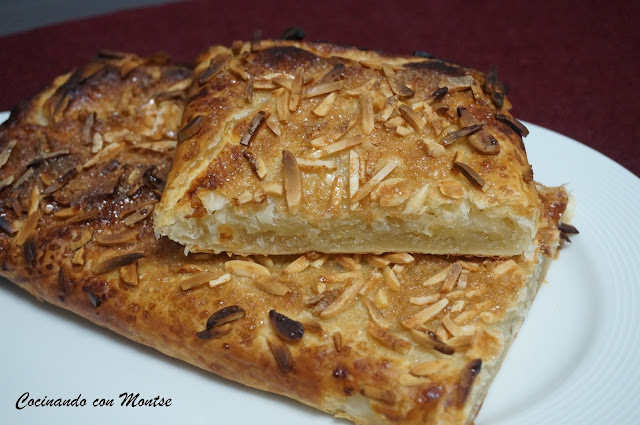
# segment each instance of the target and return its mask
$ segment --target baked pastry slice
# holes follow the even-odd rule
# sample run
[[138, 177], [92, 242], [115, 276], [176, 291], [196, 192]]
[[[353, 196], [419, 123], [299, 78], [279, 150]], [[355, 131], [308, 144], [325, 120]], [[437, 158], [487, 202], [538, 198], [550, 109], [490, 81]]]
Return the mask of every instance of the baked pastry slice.
[[[557, 224], [568, 200], [563, 189], [540, 189], [543, 211], [536, 240], [528, 257], [522, 255], [500, 260], [399, 253], [380, 255], [324, 255], [230, 257], [225, 254], [183, 254], [183, 247], [165, 238], [155, 239], [151, 211], [158, 200], [171, 159], [171, 143], [181, 111], [180, 89], [190, 77], [188, 69], [148, 63], [134, 56], [102, 59], [57, 80], [51, 88], [14, 111], [9, 121], [0, 127], [0, 180], [5, 183], [0, 193], [0, 274], [41, 299], [71, 311], [138, 342], [232, 380], [299, 400], [303, 403], [362, 424], [467, 424], [472, 421], [530, 305], [558, 244]], [[125, 73], [125, 64], [133, 60], [141, 62]]]
[[228, 252], [248, 254], [285, 254], [312, 251], [331, 253], [378, 253], [392, 251], [493, 256], [519, 255], [529, 248], [537, 231], [540, 207], [522, 139], [528, 131], [511, 116], [502, 85], [492, 76], [434, 59], [392, 56], [323, 44], [283, 41], [262, 41], [258, 47], [240, 43], [230, 49], [216, 45], [200, 55], [186, 105], [179, 146], [163, 198], [155, 211], [156, 231], [182, 244], [191, 252]]

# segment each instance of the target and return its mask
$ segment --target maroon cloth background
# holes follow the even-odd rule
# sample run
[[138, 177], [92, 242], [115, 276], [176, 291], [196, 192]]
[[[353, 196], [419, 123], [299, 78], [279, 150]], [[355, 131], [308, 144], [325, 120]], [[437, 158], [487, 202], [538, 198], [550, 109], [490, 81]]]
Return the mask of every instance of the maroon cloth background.
[[86, 61], [99, 49], [126, 50], [141, 54], [164, 50], [180, 61], [188, 61], [208, 45], [250, 38], [256, 29], [262, 29], [265, 38], [277, 38], [288, 26], [297, 25], [307, 31], [307, 40], [323, 40], [406, 54], [421, 50], [481, 70], [496, 66], [501, 80], [510, 84], [514, 115], [571, 137], [601, 152], [640, 176], [640, 53], [640, 3], [629, 1], [529, 1], [525, 2], [465, 1], [369, 1], [327, 0], [308, 3], [301, 0], [296, 2], [244, 1], [209, 2], [196, 0], [116, 13], [104, 16], [61, 24], [0, 38], [0, 110], [8, 110], [22, 99], [34, 94], [54, 77]]

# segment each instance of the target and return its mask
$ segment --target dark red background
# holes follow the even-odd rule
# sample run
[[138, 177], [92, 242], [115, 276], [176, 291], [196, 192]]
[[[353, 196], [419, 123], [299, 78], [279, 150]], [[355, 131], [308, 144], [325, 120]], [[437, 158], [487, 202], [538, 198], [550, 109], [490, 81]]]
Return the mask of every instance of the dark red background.
[[8, 110], [20, 100], [35, 93], [54, 77], [84, 62], [100, 48], [127, 50], [142, 54], [165, 50], [179, 61], [190, 61], [196, 53], [208, 45], [250, 38], [255, 29], [262, 29], [265, 38], [278, 37], [285, 28], [295, 24], [306, 30], [308, 40], [323, 40], [406, 54], [419, 49], [482, 71], [496, 65], [500, 78], [511, 86], [510, 99], [517, 117], [562, 133], [594, 148], [640, 176], [640, 83], [640, 3], [631, 1], [529, 1], [523, 2], [439, 1], [376, 2], [372, 1], [324, 0], [311, 3], [256, 1], [191, 1], [129, 11], [42, 28], [0, 39], [0, 80], [4, 86], [0, 95], [0, 110]]

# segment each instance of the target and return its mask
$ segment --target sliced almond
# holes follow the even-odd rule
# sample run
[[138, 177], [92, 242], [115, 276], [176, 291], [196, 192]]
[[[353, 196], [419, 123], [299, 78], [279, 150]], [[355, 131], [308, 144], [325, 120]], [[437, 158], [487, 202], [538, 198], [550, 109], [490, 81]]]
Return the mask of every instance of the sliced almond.
[[302, 158], [296, 158], [296, 162], [301, 170], [309, 172], [318, 171], [334, 171], [337, 167], [335, 162], [331, 160], [306, 159]]
[[358, 254], [354, 255], [347, 255], [343, 254], [341, 255], [336, 255], [335, 259], [342, 267], [348, 270], [355, 271], [360, 271], [362, 267], [360, 263], [360, 257]]
[[514, 260], [510, 259], [501, 263], [492, 270], [492, 274], [495, 276], [501, 276], [505, 274], [511, 270], [517, 267], [517, 265]]
[[266, 120], [265, 122], [268, 128], [277, 136], [281, 136], [282, 132], [281, 128], [278, 122], [275, 117], [275, 115], [271, 114]]
[[225, 262], [224, 266], [226, 271], [239, 276], [249, 277], [254, 279], [258, 276], [262, 276], [271, 277], [271, 274], [267, 268], [259, 264], [250, 261], [240, 260], [231, 260], [226, 262]]
[[3, 188], [7, 187], [12, 184], [14, 180], [14, 176], [11, 175], [1, 180], [0, 181], [0, 190], [5, 189]]
[[70, 249], [73, 251], [79, 249], [85, 245], [92, 239], [93, 233], [93, 229], [91, 228], [86, 228], [88, 229], [83, 229], [77, 241], [72, 241], [70, 244]]
[[443, 195], [449, 198], [454, 199], [462, 199], [465, 193], [464, 188], [458, 181], [454, 180], [443, 180], [438, 183], [440, 191]]
[[93, 134], [91, 152], [95, 154], [96, 153], [103, 149], [103, 145], [104, 141], [102, 135], [97, 132]]
[[132, 286], [138, 286], [138, 272], [137, 263], [134, 262], [124, 266], [120, 267], [119, 273], [122, 280], [125, 283]]
[[286, 199], [289, 210], [292, 214], [297, 214], [301, 207], [303, 191], [302, 184], [302, 174], [295, 158], [292, 153], [284, 149], [282, 158], [284, 174], [284, 188], [286, 196]]
[[367, 331], [379, 342], [386, 347], [401, 354], [406, 354], [412, 349], [412, 345], [409, 341], [394, 335], [390, 332], [377, 324], [370, 322], [367, 325]]
[[422, 208], [427, 197], [429, 187], [427, 183], [424, 186], [412, 194], [408, 201], [403, 214], [415, 215], [419, 214]]
[[323, 99], [313, 111], [314, 114], [318, 116], [323, 117], [327, 115], [337, 96], [336, 92], [331, 92]]
[[188, 290], [204, 284], [219, 277], [221, 273], [206, 271], [194, 274], [184, 279], [180, 283], [180, 285], [183, 290]]
[[220, 285], [227, 282], [231, 281], [231, 277], [230, 273], [225, 273], [216, 278], [209, 280], [209, 286], [212, 288]]
[[288, 107], [291, 112], [293, 112], [297, 110], [300, 97], [301, 89], [304, 76], [304, 68], [300, 66], [296, 69], [294, 81], [293, 80], [291, 95]]
[[488, 190], [488, 185], [482, 177], [474, 170], [468, 165], [462, 162], [458, 161], [454, 161], [454, 166], [475, 186], [484, 191]]
[[396, 162], [392, 161], [388, 163], [381, 169], [354, 194], [351, 199], [351, 202], [357, 202], [361, 200], [370, 193], [372, 189], [393, 171], [397, 166]]
[[362, 143], [362, 136], [355, 136], [350, 138], [349, 138], [338, 141], [325, 146], [319, 150], [314, 152], [310, 154], [310, 157], [315, 158], [323, 158], [356, 146]]
[[283, 88], [281, 88], [273, 92], [276, 97], [276, 108], [280, 121], [284, 122], [288, 122], [290, 116], [290, 112], [288, 107], [289, 103], [289, 91]]
[[420, 131], [426, 125], [425, 121], [421, 117], [421, 116], [410, 107], [404, 104], [401, 104], [398, 109], [402, 116], [416, 131]]
[[264, 111], [260, 111], [255, 114], [244, 133], [239, 143], [244, 146], [249, 146], [257, 131], [260, 126], [266, 118], [266, 114]]
[[[352, 149], [349, 153], [349, 199], [351, 200], [358, 191], [359, 187], [360, 161], [359, 155], [356, 151]], [[359, 203], [351, 201], [350, 209], [353, 211], [357, 208], [358, 204]]]
[[344, 194], [344, 178], [342, 175], [338, 175], [334, 180], [330, 193], [326, 211], [326, 216], [331, 217], [335, 216], [339, 214], [342, 201]]
[[177, 135], [177, 139], [178, 143], [181, 143], [197, 134], [203, 126], [205, 122], [205, 117], [201, 115], [198, 115], [192, 119], [179, 131]]
[[380, 327], [387, 330], [391, 327], [391, 323], [382, 316], [384, 315], [380, 312], [372, 300], [367, 297], [364, 298], [365, 305], [371, 317], [372, 321]]
[[414, 305], [422, 305], [431, 304], [435, 302], [440, 298], [440, 294], [433, 294], [431, 295], [419, 297], [411, 297], [409, 298], [409, 302]]
[[396, 95], [407, 98], [414, 96], [414, 91], [405, 85], [397, 75], [391, 66], [387, 64], [383, 64], [382, 69], [385, 75], [392, 90]]
[[447, 277], [453, 266], [454, 265], [449, 265], [439, 272], [434, 275], [424, 282], [423, 281], [423, 286], [430, 286], [438, 284], [444, 281]]
[[358, 293], [364, 284], [364, 279], [359, 278], [347, 288], [346, 288], [338, 298], [320, 313], [320, 317], [324, 319], [328, 319], [337, 316], [341, 312], [345, 310], [355, 299]]
[[400, 282], [397, 277], [393, 270], [389, 267], [388, 266], [383, 269], [383, 275], [385, 283], [392, 291], [397, 292], [401, 290]]
[[79, 265], [84, 265], [85, 262], [84, 257], [85, 250], [83, 246], [74, 252], [74, 254], [72, 260], [72, 264]]
[[443, 317], [442, 323], [449, 332], [454, 336], [475, 335], [475, 326], [471, 325], [464, 326], [460, 326], [451, 319], [450, 314], [448, 314]]
[[40, 210], [36, 210], [35, 212], [29, 215], [16, 235], [14, 241], [17, 246], [23, 246], [29, 236], [31, 236], [36, 229], [41, 215]]
[[305, 98], [309, 98], [329, 93], [334, 92], [340, 90], [343, 86], [343, 80], [339, 80], [333, 82], [314, 86], [307, 89], [304, 95]]
[[365, 92], [360, 95], [360, 104], [362, 123], [362, 128], [363, 134], [368, 135], [372, 132], [374, 128], [374, 124], [373, 107], [371, 93], [369, 92]]
[[444, 155], [446, 151], [445, 147], [429, 139], [422, 138], [421, 141], [426, 150], [428, 156], [434, 158], [440, 157], [440, 156]]
[[333, 273], [325, 274], [324, 277], [327, 283], [335, 283], [346, 282], [346, 281], [362, 277], [362, 271], [351, 271], [349, 272]]
[[435, 303], [423, 310], [407, 318], [402, 321], [402, 325], [406, 327], [411, 329], [423, 324], [435, 316], [439, 313], [449, 304], [449, 300], [446, 298], [444, 298], [439, 301]]
[[438, 84], [438, 87], [447, 87], [449, 93], [464, 90], [470, 88], [474, 82], [474, 78], [470, 75], [466, 75], [461, 77], [451, 77], [451, 76], [443, 78]]
[[199, 84], [202, 85], [209, 81], [219, 73], [223, 68], [226, 64], [230, 57], [230, 55], [223, 53], [217, 55], [210, 60], [208, 68], [199, 76], [198, 81]]
[[430, 379], [423, 377], [419, 377], [409, 374], [401, 374], [398, 378], [398, 384], [405, 386], [416, 386], [420, 385], [429, 384], [432, 382]]
[[106, 273], [116, 269], [134, 262], [144, 257], [144, 254], [135, 252], [130, 252], [132, 253], [121, 254], [101, 260], [101, 261], [93, 263], [91, 270], [93, 274], [98, 275]]
[[407, 264], [412, 262], [416, 259], [413, 256], [408, 253], [389, 253], [384, 255], [384, 258], [392, 263], [399, 264]]
[[253, 282], [256, 287], [261, 290], [272, 295], [283, 296], [292, 290], [288, 287], [274, 279], [270, 277], [258, 276]]
[[345, 68], [345, 65], [342, 63], [337, 63], [330, 71], [318, 80], [316, 84], [321, 85], [333, 82], [340, 79], [341, 75]]
[[371, 267], [381, 269], [387, 267], [390, 263], [390, 261], [383, 256], [370, 254], [366, 254], [365, 256], [364, 254], [364, 259]]
[[0, 168], [2, 168], [7, 162], [17, 143], [17, 140], [14, 139], [9, 141], [0, 154]]
[[281, 183], [277, 183], [273, 182], [275, 183], [269, 183], [262, 186], [263, 190], [268, 194], [266, 195], [275, 196], [283, 196], [284, 194], [284, 188], [282, 184]]
[[118, 154], [124, 147], [122, 143], [114, 143], [107, 146], [82, 165], [82, 169], [87, 169], [103, 161], [105, 162], [109, 160]]
[[346, 95], [353, 96], [359, 96], [364, 93], [369, 92], [377, 82], [378, 81], [377, 77], [373, 77], [363, 84], [355, 88], [349, 90], [345, 92]]
[[306, 256], [302, 255], [288, 265], [283, 270], [283, 274], [295, 274], [304, 271], [310, 264], [310, 262]]

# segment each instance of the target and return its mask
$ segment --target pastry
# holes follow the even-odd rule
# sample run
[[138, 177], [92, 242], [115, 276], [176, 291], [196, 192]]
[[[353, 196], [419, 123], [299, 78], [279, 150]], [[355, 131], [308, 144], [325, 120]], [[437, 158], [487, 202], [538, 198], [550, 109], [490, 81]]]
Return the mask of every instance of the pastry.
[[391, 251], [490, 256], [516, 256], [531, 248], [541, 209], [522, 140], [528, 130], [511, 116], [503, 85], [491, 76], [435, 59], [390, 56], [373, 52], [316, 43], [264, 40], [259, 46], [236, 42], [232, 48], [213, 46], [198, 57], [194, 81], [189, 89], [179, 139], [180, 143], [163, 198], [155, 211], [156, 231], [182, 244], [191, 252], [228, 252], [244, 254], [290, 254], [314, 251], [329, 253], [379, 253]]
[[0, 128], [0, 274], [37, 297], [148, 346], [234, 381], [283, 395], [360, 424], [471, 424], [558, 247], [558, 224], [568, 200], [564, 189], [538, 187], [541, 210], [533, 248], [525, 254], [501, 259], [411, 254], [404, 252], [358, 255], [310, 253], [288, 256], [235, 256], [184, 252], [184, 247], [166, 238], [155, 238], [152, 211], [160, 198], [173, 155], [183, 107], [183, 94], [191, 78], [190, 70], [165, 64], [163, 60], [110, 52], [75, 72], [61, 77], [35, 98], [20, 105]]

